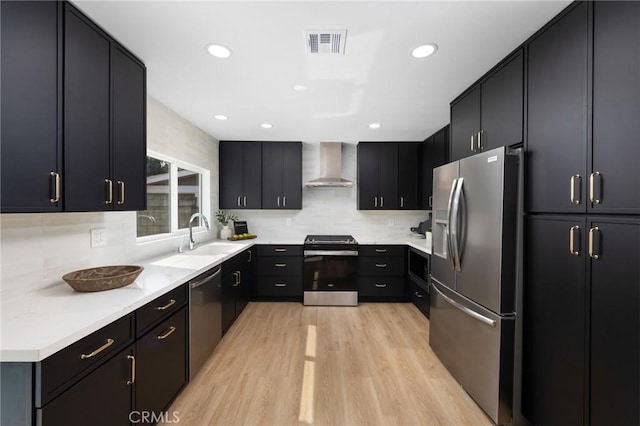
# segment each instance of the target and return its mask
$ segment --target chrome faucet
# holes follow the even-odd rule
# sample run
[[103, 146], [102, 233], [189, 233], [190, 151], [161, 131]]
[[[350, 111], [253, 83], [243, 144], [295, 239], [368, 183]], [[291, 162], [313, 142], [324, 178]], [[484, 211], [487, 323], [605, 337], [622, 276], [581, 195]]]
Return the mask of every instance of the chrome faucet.
[[193, 238], [192, 232], [192, 228], [193, 220], [198, 217], [200, 217], [204, 220], [205, 228], [210, 231], [210, 228], [208, 220], [204, 214], [198, 212], [193, 214], [190, 218], [189, 223], [189, 249], [192, 250], [194, 249], [195, 242]]

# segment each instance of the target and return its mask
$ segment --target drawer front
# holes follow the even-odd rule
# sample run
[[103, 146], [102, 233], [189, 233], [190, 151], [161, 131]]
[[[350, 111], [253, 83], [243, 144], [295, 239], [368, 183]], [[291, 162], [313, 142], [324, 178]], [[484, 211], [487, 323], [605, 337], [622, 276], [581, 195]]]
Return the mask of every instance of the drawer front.
[[358, 290], [359, 296], [370, 297], [403, 297], [405, 294], [405, 281], [403, 277], [385, 277], [363, 276], [359, 278], [359, 288]]
[[151, 330], [136, 342], [136, 355], [137, 359], [135, 397], [137, 411], [162, 412], [187, 382], [187, 308], [186, 306]]
[[303, 256], [303, 245], [257, 245], [257, 253], [259, 257], [266, 256]]
[[261, 276], [273, 275], [282, 276], [293, 276], [302, 277], [303, 260], [302, 257], [286, 256], [282, 256], [278, 257], [259, 257], [258, 262], [258, 274]]
[[40, 393], [36, 395], [36, 406], [41, 407], [94, 367], [127, 345], [133, 342], [134, 338], [133, 331], [133, 314], [129, 314], [54, 354], [36, 365], [36, 382], [40, 381], [41, 385]]
[[359, 275], [364, 276], [404, 276], [405, 271], [404, 258], [402, 257], [365, 257], [359, 256]]
[[425, 288], [413, 282], [410, 282], [409, 295], [412, 301], [416, 307], [422, 311], [425, 316], [429, 317], [429, 313], [430, 295]]
[[387, 257], [388, 256], [395, 257], [399, 257], [404, 256], [406, 247], [403, 245], [359, 245], [358, 248], [359, 256], [370, 256], [374, 257], [379, 256]]
[[303, 293], [302, 276], [285, 276], [260, 276], [258, 280], [256, 291], [256, 295], [260, 297], [302, 297]]
[[188, 300], [186, 285], [182, 285], [160, 297], [159, 297], [140, 308], [136, 312], [136, 334], [139, 338], [147, 329], [158, 321], [169, 316], [181, 308]]

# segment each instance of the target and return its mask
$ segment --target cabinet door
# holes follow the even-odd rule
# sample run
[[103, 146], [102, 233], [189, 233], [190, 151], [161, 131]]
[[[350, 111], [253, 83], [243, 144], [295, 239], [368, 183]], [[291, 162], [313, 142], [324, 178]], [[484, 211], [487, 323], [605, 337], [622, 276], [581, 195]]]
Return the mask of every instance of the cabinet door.
[[478, 86], [451, 106], [451, 161], [459, 160], [474, 154], [471, 145], [471, 138], [474, 134], [474, 142], [476, 133], [480, 130], [480, 88]]
[[593, 111], [592, 172], [600, 172], [599, 176], [594, 177], [594, 190], [596, 199], [602, 199], [600, 204], [588, 204], [590, 211], [597, 212], [635, 214], [640, 213], [640, 190], [637, 185], [640, 180], [640, 169], [637, 162], [640, 157], [640, 47], [640, 3], [632, 1], [612, 1], [610, 2], [594, 2]]
[[[584, 216], [572, 216], [564, 217], [546, 216], [530, 217], [526, 221], [526, 227], [523, 324], [523, 413], [533, 424], [556, 425], [580, 425], [588, 423], [585, 418], [587, 329], [586, 314], [587, 293], [586, 286], [586, 222]], [[570, 235], [573, 227], [574, 255], [570, 251]]]
[[1, 12], [1, 114], [1, 136], [2, 144], [0, 154], [1, 212], [32, 212], [61, 211], [62, 202], [55, 202], [55, 178], [51, 173], [61, 174], [62, 157], [60, 124], [61, 116], [62, 63], [57, 60], [61, 55], [61, 37], [58, 33], [58, 27], [61, 22], [57, 2], [1, 2]]
[[222, 307], [222, 332], [225, 333], [232, 324], [235, 319], [235, 304], [236, 292], [235, 288], [238, 283], [237, 268], [230, 265], [228, 266], [223, 264], [222, 271], [222, 287], [221, 291]]
[[421, 144], [417, 143], [398, 143], [398, 208], [404, 210], [414, 210], [418, 209], [418, 201], [419, 167], [421, 152]]
[[267, 142], [263, 144], [262, 161], [262, 209], [275, 209], [283, 207], [283, 175], [284, 169], [283, 156], [284, 144], [277, 142]]
[[167, 408], [170, 403], [187, 381], [187, 346], [188, 342], [187, 317], [187, 306], [177, 312], [150, 331], [136, 342], [137, 361], [136, 366], [135, 410], [160, 413]]
[[379, 187], [378, 153], [376, 147], [377, 143], [373, 142], [362, 142], [357, 145], [358, 179], [358, 209], [363, 210], [370, 210], [378, 207]]
[[282, 148], [283, 164], [283, 174], [282, 191], [284, 198], [283, 203], [283, 207], [289, 209], [302, 209], [302, 144], [299, 142], [284, 143]]
[[640, 257], [640, 219], [624, 219], [590, 218], [589, 226], [593, 231], [593, 253], [599, 257], [591, 259], [591, 425], [627, 425], [640, 424], [640, 271], [638, 264]]
[[445, 126], [429, 138], [423, 143], [422, 152], [421, 188], [421, 198], [419, 204], [419, 208], [429, 210], [432, 208], [433, 181], [433, 169], [447, 163], [448, 161], [449, 147], [448, 143], [449, 139], [449, 126]]
[[219, 152], [220, 188], [219, 201], [221, 209], [236, 209], [241, 208], [243, 192], [243, 171], [244, 167], [243, 162], [243, 142], [224, 141], [219, 143]]
[[[65, 211], [97, 211], [111, 209], [115, 202], [115, 182], [111, 184], [105, 181], [111, 179], [110, 166], [110, 39], [95, 26], [79, 15], [69, 4], [65, 4], [65, 72], [64, 85], [65, 89], [64, 126], [65, 155], [64, 196]], [[111, 187], [114, 191], [110, 193]]]
[[397, 209], [399, 200], [398, 193], [398, 143], [378, 143], [377, 147], [379, 186], [379, 208], [387, 210]]
[[113, 171], [115, 206], [115, 210], [144, 210], [146, 206], [146, 112], [145, 67], [115, 44], [112, 50], [113, 112]]
[[115, 356], [44, 407], [36, 411], [38, 425], [45, 426], [82, 426], [86, 425], [105, 426], [130, 425], [130, 415], [132, 408], [132, 385], [128, 384], [133, 377], [133, 345]]
[[242, 204], [243, 208], [252, 209], [260, 209], [262, 206], [262, 144], [258, 142], [248, 142], [243, 144], [243, 200]]
[[505, 64], [490, 77], [482, 83], [480, 118], [481, 124], [481, 132], [480, 147], [483, 152], [502, 146], [508, 146], [522, 142], [523, 138], [523, 56], [521, 50], [510, 61]]
[[[585, 212], [587, 177], [586, 172], [587, 122], [588, 46], [587, 28], [588, 24], [588, 2], [579, 4], [536, 38], [529, 44], [528, 71], [528, 135], [525, 174], [526, 209], [531, 212]], [[571, 185], [573, 179], [575, 203], [571, 201]]]

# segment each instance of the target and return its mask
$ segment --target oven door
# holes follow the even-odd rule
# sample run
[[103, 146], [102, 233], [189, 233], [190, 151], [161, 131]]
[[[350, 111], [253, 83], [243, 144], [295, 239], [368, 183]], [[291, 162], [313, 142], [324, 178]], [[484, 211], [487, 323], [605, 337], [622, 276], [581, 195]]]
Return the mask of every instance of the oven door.
[[304, 274], [303, 281], [304, 291], [357, 291], [358, 285], [358, 252], [354, 250], [304, 250]]

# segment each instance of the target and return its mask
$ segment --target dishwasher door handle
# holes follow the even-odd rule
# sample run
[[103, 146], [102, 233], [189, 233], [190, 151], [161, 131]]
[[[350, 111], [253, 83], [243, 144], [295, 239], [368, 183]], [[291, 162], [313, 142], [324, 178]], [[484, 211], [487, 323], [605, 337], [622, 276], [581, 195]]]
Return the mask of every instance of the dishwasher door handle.
[[191, 282], [191, 288], [194, 289], [199, 287], [209, 282], [219, 275], [221, 271], [221, 268], [218, 268], [217, 271], [201, 280]]

